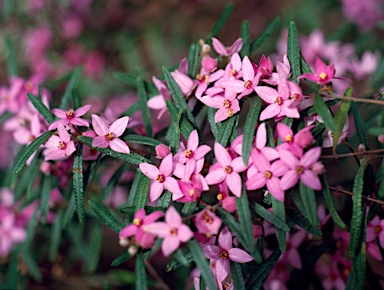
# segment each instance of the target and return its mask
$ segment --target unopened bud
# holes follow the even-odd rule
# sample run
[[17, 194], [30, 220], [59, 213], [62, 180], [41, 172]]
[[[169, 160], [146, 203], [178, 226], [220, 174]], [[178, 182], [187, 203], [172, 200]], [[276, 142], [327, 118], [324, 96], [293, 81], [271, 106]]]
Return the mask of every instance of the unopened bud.
[[156, 155], [157, 155], [156, 158], [162, 159], [166, 157], [170, 152], [170, 151], [169, 147], [163, 144], [160, 144], [155, 147]]
[[122, 237], [124, 238], [120, 238], [119, 241], [119, 245], [123, 247], [124, 247], [128, 246], [129, 242], [128, 238]]
[[384, 135], [380, 135], [379, 134], [378, 139], [379, 142], [384, 144]]
[[[358, 151], [361, 152], [365, 152], [366, 150], [366, 146], [363, 144], [359, 144], [358, 147]], [[384, 135], [382, 135], [383, 137], [384, 137]], [[382, 139], [384, 140], [384, 138]]]
[[313, 164], [311, 168], [314, 173], [318, 175], [323, 173], [324, 171], [324, 166], [321, 162], [317, 162]]
[[135, 245], [133, 245], [128, 248], [128, 252], [130, 256], [135, 256], [138, 250], [138, 247]]

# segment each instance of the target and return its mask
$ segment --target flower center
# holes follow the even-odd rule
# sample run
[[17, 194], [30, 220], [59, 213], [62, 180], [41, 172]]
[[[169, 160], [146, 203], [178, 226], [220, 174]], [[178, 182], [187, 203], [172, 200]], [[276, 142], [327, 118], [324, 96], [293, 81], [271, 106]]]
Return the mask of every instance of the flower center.
[[292, 101], [296, 101], [298, 99], [299, 95], [296, 93], [295, 93], [291, 95], [290, 98]]
[[32, 135], [30, 135], [29, 140], [31, 142], [33, 142], [36, 138]]
[[193, 156], [194, 155], [192, 150], [188, 149], [185, 151], [185, 157], [189, 159], [191, 159]]
[[374, 232], [377, 233], [381, 232], [382, 229], [381, 226], [377, 225], [379, 226], [375, 226], [374, 228]]
[[234, 69], [232, 69], [231, 72], [231, 76], [235, 77], [236, 75], [237, 77], [238, 72]]
[[73, 110], [68, 110], [67, 109], [66, 114], [67, 119], [72, 119], [76, 116], [75, 115]]
[[229, 108], [231, 106], [231, 102], [229, 100], [225, 100], [223, 103], [223, 107], [225, 108]]
[[295, 168], [297, 169], [295, 169], [297, 174], [299, 175], [303, 174], [304, 170], [303, 166], [300, 165]]
[[223, 259], [227, 259], [229, 256], [229, 254], [227, 250], [222, 250], [219, 255], [219, 257]]
[[224, 197], [222, 193], [221, 192], [217, 194], [217, 200], [221, 201], [221, 199], [222, 201]]
[[286, 136], [285, 137], [285, 141], [288, 143], [292, 143], [293, 140], [292, 135], [288, 135]]
[[25, 84], [25, 89], [29, 91], [30, 90], [33, 88], [33, 83], [31, 81], [27, 81]]
[[248, 81], [244, 82], [244, 87], [247, 89], [251, 89], [252, 87], [252, 82], [250, 80], [246, 80]]
[[319, 74], [320, 79], [323, 81], [327, 78], [327, 74], [323, 72]]
[[165, 176], [161, 174], [159, 174], [156, 179], [156, 181], [160, 182], [158, 183], [163, 183], [165, 180]]
[[193, 197], [195, 193], [194, 189], [191, 189], [189, 192], [190, 197]]
[[209, 75], [199, 74], [197, 74], [196, 77], [197, 80], [202, 83], [204, 82], [208, 83], [209, 81]]
[[63, 150], [65, 150], [67, 146], [67, 144], [65, 142], [61, 141], [59, 141], [58, 144], [58, 149]]
[[133, 223], [134, 224], [137, 226], [143, 225], [142, 224], [142, 220], [138, 218], [134, 218]]
[[214, 223], [213, 222], [213, 218], [206, 212], [205, 211], [202, 217], [205, 223], [210, 224]]
[[226, 166], [224, 169], [224, 171], [228, 174], [232, 173], [233, 170], [231, 166]]
[[275, 101], [276, 104], [280, 106], [283, 104], [283, 99], [281, 97], [277, 97]]
[[266, 179], [270, 179], [272, 177], [272, 173], [270, 171], [266, 171], [264, 172], [264, 176]]
[[111, 132], [107, 132], [109, 133], [105, 134], [105, 138], [109, 141], [112, 141], [114, 138], [114, 134]]
[[227, 113], [228, 118], [229, 117], [232, 117], [234, 115], [234, 111], [230, 109], [229, 109]]
[[89, 154], [92, 155], [96, 155], [96, 154], [98, 151], [94, 148], [90, 148], [89, 150]]
[[177, 236], [178, 232], [178, 229], [176, 228], [170, 228], [169, 233], [171, 236]]

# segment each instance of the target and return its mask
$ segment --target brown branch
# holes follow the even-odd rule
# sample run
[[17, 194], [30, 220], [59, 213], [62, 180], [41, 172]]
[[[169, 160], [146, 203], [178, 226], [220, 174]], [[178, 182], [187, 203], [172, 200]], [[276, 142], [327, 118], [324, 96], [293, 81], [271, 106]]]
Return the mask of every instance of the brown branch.
[[326, 94], [322, 93], [321, 95], [325, 97], [327, 97], [335, 99], [340, 99], [346, 101], [358, 102], [365, 103], [376, 104], [380, 105], [384, 105], [384, 101], [371, 99], [362, 98], [348, 97], [339, 96], [327, 91], [327, 93]]
[[356, 152], [341, 154], [325, 155], [319, 157], [324, 159], [329, 158], [336, 158], [347, 157], [359, 155], [367, 155], [375, 153], [384, 153], [384, 149], [375, 149], [377, 150], [373, 150], [361, 152]]
[[[342, 193], [348, 195], [352, 196], [355, 195], [351, 192], [341, 189], [339, 189], [335, 187], [329, 186], [329, 189], [334, 191]], [[362, 198], [367, 200], [373, 202], [380, 204], [384, 206], [384, 201], [379, 200], [372, 198], [364, 196], [362, 196]]]

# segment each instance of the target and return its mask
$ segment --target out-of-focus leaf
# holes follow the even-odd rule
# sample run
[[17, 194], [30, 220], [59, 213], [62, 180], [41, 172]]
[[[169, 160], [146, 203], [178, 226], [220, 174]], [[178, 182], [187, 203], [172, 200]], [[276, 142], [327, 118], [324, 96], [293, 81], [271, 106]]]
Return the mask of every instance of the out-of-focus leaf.
[[16, 249], [17, 250], [13, 250], [11, 261], [8, 265], [5, 279], [5, 289], [18, 289], [18, 281], [19, 277], [18, 270], [18, 250]]
[[292, 75], [292, 79], [294, 82], [298, 82], [297, 77], [301, 76], [301, 61], [299, 41], [298, 37], [298, 33], [296, 25], [293, 21], [291, 21], [289, 26], [288, 35], [288, 44], [287, 55], [291, 68]]
[[80, 95], [77, 89], [73, 89], [72, 91], [72, 95], [73, 109], [76, 110], [82, 106], [81, 96]]
[[[285, 206], [284, 203], [272, 197], [271, 202], [272, 202], [273, 214], [284, 222], [286, 222]], [[285, 252], [287, 244], [286, 233], [286, 231], [282, 229], [277, 227], [276, 230], [279, 247], [282, 252]]]
[[54, 118], [51, 112], [45, 105], [39, 97], [37, 97], [30, 93], [27, 93], [27, 96], [30, 101], [33, 105], [39, 112], [50, 125], [54, 120]]
[[48, 175], [44, 177], [43, 182], [41, 188], [41, 194], [40, 211], [41, 221], [44, 225], [45, 224], [47, 216], [49, 209], [49, 207], [50, 193], [52, 189], [53, 183], [52, 176]]
[[257, 49], [261, 47], [264, 43], [272, 34], [277, 27], [280, 21], [280, 17], [276, 17], [264, 30], [256, 39], [252, 42], [250, 51], [250, 55], [254, 54], [257, 50]]
[[75, 196], [72, 194], [69, 200], [68, 205], [65, 212], [63, 220], [63, 228], [65, 228], [72, 219], [75, 213], [76, 209], [76, 205]]
[[250, 205], [251, 209], [257, 214], [271, 223], [277, 227], [287, 232], [291, 230], [290, 229], [288, 225], [282, 220], [278, 217], [270, 212], [262, 206], [260, 204], [253, 202], [251, 202]]
[[157, 140], [150, 137], [137, 135], [131, 134], [132, 135], [128, 135], [123, 139], [127, 142], [140, 144], [147, 145], [154, 147], [161, 144], [161, 142]]
[[323, 120], [325, 125], [331, 132], [335, 132], [336, 128], [333, 118], [327, 106], [324, 101], [323, 97], [319, 94], [315, 94], [314, 103], [315, 110], [322, 119]]
[[233, 283], [234, 289], [245, 290], [245, 286], [244, 279], [241, 268], [240, 264], [232, 262], [230, 265], [230, 271], [232, 280], [233, 278]]
[[356, 129], [356, 130], [360, 143], [364, 144], [367, 150], [371, 149], [370, 148], [370, 146], [367, 134], [367, 130], [365, 126], [364, 121], [363, 119], [357, 103], [351, 103], [351, 104], [350, 108], [352, 112], [354, 117], [354, 121]]
[[64, 211], [63, 209], [59, 209], [56, 214], [55, 221], [52, 226], [53, 227], [51, 231], [50, 240], [49, 254], [49, 258], [50, 262], [54, 262], [56, 258], [59, 247], [61, 242], [62, 234], [62, 225], [63, 221]]
[[131, 74], [127, 73], [119, 72], [117, 72], [113, 74], [114, 78], [123, 82], [129, 86], [133, 88], [136, 88], [137, 86], [137, 77]]
[[76, 88], [77, 87], [80, 80], [81, 70], [82, 69], [78, 68], [76, 69], [75, 69], [67, 86], [63, 96], [61, 100], [60, 109], [64, 110], [67, 109], [72, 98], [72, 90]]
[[304, 216], [308, 219], [313, 226], [318, 226], [320, 223], [317, 213], [317, 204], [314, 190], [308, 187], [301, 182], [300, 183], [300, 197], [304, 207], [305, 211], [303, 212]]
[[123, 252], [119, 254], [119, 256], [114, 259], [111, 264], [111, 266], [118, 266], [127, 261], [131, 258], [131, 257], [127, 250], [124, 250]]
[[197, 204], [197, 202], [189, 202], [184, 204], [182, 210], [181, 209], [181, 214], [184, 218], [185, 217], [189, 216], [193, 214], [196, 208]]
[[33, 257], [30, 251], [26, 249], [23, 247], [21, 247], [20, 253], [24, 261], [27, 266], [29, 272], [35, 281], [40, 282], [42, 281], [42, 276], [39, 265], [38, 264]]
[[[338, 142], [345, 124], [348, 117], [348, 114], [350, 107], [351, 102], [349, 101], [343, 100], [340, 107], [337, 112], [334, 118], [334, 121], [336, 125], [336, 129], [333, 133], [333, 146], [334, 154], [338, 143]], [[352, 86], [345, 91], [344, 96], [345, 97], [352, 97]]]
[[107, 207], [100, 203], [90, 200], [88, 202], [89, 205], [96, 214], [104, 224], [106, 224], [109, 228], [118, 233], [119, 233], [123, 226], [122, 222], [115, 217], [108, 209]]
[[49, 91], [53, 91], [54, 90], [61, 85], [67, 82], [68, 82], [71, 77], [73, 73], [72, 71], [69, 71], [56, 79], [49, 81], [44, 84], [44, 88], [45, 86]]
[[246, 20], [245, 19], [242, 23], [240, 35], [241, 39], [242, 37], [243, 44], [242, 48], [239, 54], [240, 54], [241, 58], [243, 58], [247, 55], [248, 57], [250, 54], [251, 45], [250, 40], [250, 33], [249, 22]]
[[233, 3], [229, 3], [217, 21], [211, 31], [206, 38], [206, 43], [209, 44], [211, 43], [211, 37], [215, 37], [216, 36], [227, 21], [229, 17], [231, 14], [233, 7]]
[[[149, 109], [147, 105], [147, 99], [148, 101], [147, 94], [145, 88], [144, 81], [140, 78], [142, 77], [138, 77], [137, 80], [137, 88], [138, 92], [139, 102], [142, 118], [147, 136], [152, 137], [153, 137], [152, 123], [151, 116]], [[141, 75], [140, 71], [139, 70], [139, 75]]]
[[76, 146], [76, 151], [74, 159], [73, 168], [73, 193], [75, 196], [76, 209], [78, 217], [80, 223], [84, 223], [84, 195], [83, 172], [83, 168], [82, 151], [83, 145], [84, 144], [80, 143]]
[[100, 223], [94, 223], [92, 228], [90, 240], [90, 252], [93, 254], [89, 257], [88, 264], [88, 271], [92, 273], [93, 272], [95, 271], [99, 261], [102, 246], [103, 236], [103, 230]]
[[[6, 53], [8, 69], [8, 76], [9, 78], [15, 76], [17, 76], [17, 65], [16, 58], [12, 42], [9, 36], [8, 35], [5, 39]], [[14, 2], [11, 0], [6, 0], [4, 4], [5, 5], [9, 5], [7, 4]]]
[[145, 266], [143, 257], [141, 253], [137, 253], [136, 257], [135, 268], [135, 274], [136, 278], [135, 283], [135, 289], [138, 290], [146, 290], [147, 288], [147, 278], [145, 270]]
[[197, 68], [200, 50], [200, 45], [197, 43], [192, 43], [189, 50], [188, 59], [188, 75], [193, 78], [195, 77]]
[[192, 255], [190, 252], [186, 252], [188, 253], [182, 254], [184, 259], [184, 263], [183, 265], [179, 260], [181, 259], [177, 259], [173, 260], [166, 265], [166, 270], [167, 272], [178, 269], [179, 268], [186, 265], [184, 265], [185, 263], [188, 264], [193, 261]]

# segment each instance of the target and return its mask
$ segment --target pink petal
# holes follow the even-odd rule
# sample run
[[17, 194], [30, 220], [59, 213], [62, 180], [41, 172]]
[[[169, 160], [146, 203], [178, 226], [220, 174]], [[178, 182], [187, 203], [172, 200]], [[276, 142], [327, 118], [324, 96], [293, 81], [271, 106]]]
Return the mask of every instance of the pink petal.
[[263, 110], [260, 115], [260, 121], [266, 120], [276, 116], [281, 112], [281, 110], [280, 106], [274, 103], [272, 103]]
[[55, 121], [49, 125], [48, 130], [53, 130], [58, 128], [59, 124], [66, 125], [68, 125], [69, 121], [70, 120], [64, 119], [60, 119]]
[[277, 160], [271, 165], [270, 170], [273, 174], [273, 176], [275, 176], [279, 177], [286, 173], [289, 169], [284, 162], [280, 159], [281, 160]]
[[128, 124], [129, 118], [130, 117], [126, 116], [121, 118], [120, 118], [111, 124], [110, 128], [109, 130], [116, 136], [114, 137], [118, 137], [122, 135], [126, 129]]
[[165, 176], [169, 176], [172, 174], [173, 168], [173, 157], [172, 153], [171, 153], [167, 155], [162, 161], [159, 168], [159, 172]]
[[150, 186], [150, 190], [149, 195], [150, 202], [153, 202], [157, 200], [161, 195], [163, 193], [164, 187], [163, 183], [160, 183], [156, 181], [153, 181]]
[[199, 100], [203, 103], [208, 106], [212, 108], [214, 108], [218, 109], [223, 107], [224, 99], [224, 97], [222, 96], [208, 97], [210, 96], [204, 96]]
[[258, 127], [256, 135], [256, 140], [255, 142], [256, 148], [260, 149], [264, 147], [265, 147], [267, 140], [267, 136], [266, 125], [267, 124], [263, 123]]
[[146, 213], [144, 208], [139, 209], [134, 215], [135, 220], [136, 218], [142, 220], [146, 217]]
[[283, 162], [291, 168], [294, 169], [299, 165], [299, 161], [297, 157], [292, 154], [292, 153], [287, 150], [282, 149], [280, 150], [279, 151], [280, 157]]
[[166, 107], [166, 103], [163, 96], [162, 95], [158, 95], [151, 98], [147, 101], [147, 106], [152, 109], [156, 109], [158, 110], [162, 109]]
[[230, 110], [227, 108], [223, 107], [221, 108], [215, 113], [215, 117], [214, 119], [215, 123], [221, 122], [227, 119], [228, 117], [229, 119], [228, 111]]
[[187, 149], [194, 151], [196, 150], [199, 144], [199, 139], [198, 135], [197, 130], [193, 130], [189, 136], [187, 145]]
[[229, 55], [227, 50], [225, 46], [224, 46], [222, 42], [221, 42], [217, 39], [213, 37], [212, 38], [212, 44], [216, 52], [220, 55], [226, 56]]
[[297, 269], [301, 269], [302, 267], [302, 262], [299, 254], [297, 250], [295, 249], [290, 249], [292, 250], [288, 251], [288, 259], [290, 263], [293, 267]]
[[72, 119], [70, 123], [77, 126], [82, 126], [89, 127], [89, 122], [86, 120], [79, 118], [75, 118], [73, 119]]
[[218, 241], [219, 246], [223, 249], [228, 250], [232, 248], [232, 235], [228, 228], [229, 227], [224, 227], [219, 236]]
[[167, 224], [171, 227], [173, 227], [178, 228], [181, 224], [182, 226], [182, 220], [180, 215], [176, 209], [172, 206], [170, 206], [166, 212], [165, 215], [165, 220]]
[[278, 200], [284, 202], [284, 192], [281, 188], [280, 183], [280, 179], [276, 177], [272, 176], [272, 178], [268, 179], [266, 183], [267, 187], [271, 194], [273, 196]]
[[242, 62], [243, 80], [246, 81], [250, 80], [251, 81], [254, 79], [255, 73], [253, 66], [251, 63], [251, 62], [248, 57], [249, 56], [245, 56]]
[[93, 128], [96, 134], [104, 137], [109, 131], [109, 129], [106, 123], [98, 116], [94, 114], [92, 114], [92, 122]]
[[221, 250], [218, 246], [212, 245], [208, 245], [203, 247], [203, 251], [205, 255], [208, 259], [218, 259], [220, 254]]
[[128, 237], [129, 237], [135, 234], [137, 230], [137, 226], [135, 224], [131, 224], [127, 226], [122, 229], [119, 233], [119, 238]]
[[231, 165], [233, 171], [238, 172], [242, 172], [244, 171], [249, 167], [245, 165], [241, 156], [240, 157], [236, 157], [236, 158], [232, 160]]
[[303, 156], [300, 161], [300, 163], [304, 168], [308, 168], [318, 161], [319, 158], [321, 153], [321, 147], [315, 147], [306, 152]]
[[169, 191], [172, 193], [172, 200], [176, 200], [184, 196], [182, 193], [177, 181], [172, 177], [166, 177], [164, 184], [164, 187]]
[[145, 232], [153, 234], [159, 236], [160, 238], [164, 238], [168, 236], [169, 236], [170, 227], [167, 223], [163, 222], [156, 222], [147, 225], [143, 225], [142, 228]]
[[66, 156], [70, 156], [72, 153], [76, 151], [76, 149], [74, 143], [75, 142], [70, 141], [72, 142], [67, 143], [67, 146], [65, 150], [65, 154]]
[[230, 263], [229, 259], [221, 259], [221, 258], [216, 261], [216, 267], [215, 265], [217, 279], [220, 281], [222, 281], [228, 276], [230, 269]]
[[205, 155], [210, 151], [211, 151], [211, 147], [210, 147], [207, 145], [201, 145], [203, 146], [199, 146], [194, 152], [194, 157], [192, 157], [196, 160], [198, 160], [204, 158]]
[[156, 166], [146, 163], [140, 163], [139, 166], [140, 169], [144, 175], [145, 175], [152, 180], [155, 180], [158, 176], [160, 174], [159, 170]]
[[254, 190], [262, 188], [266, 183], [266, 179], [263, 174], [259, 173], [256, 173], [250, 178], [246, 181], [246, 186], [247, 190]]
[[299, 176], [296, 172], [295, 170], [290, 170], [281, 178], [281, 182], [280, 185], [282, 190], [286, 190], [292, 187], [297, 184], [299, 180]]
[[164, 213], [159, 211], [156, 211], [152, 213], [145, 217], [143, 222], [144, 224], [148, 224], [152, 223], [160, 218], [164, 216]]
[[108, 147], [109, 143], [105, 138], [104, 136], [98, 136], [93, 139], [92, 146], [93, 147], [105, 148]]
[[230, 48], [229, 54], [231, 55], [240, 51], [243, 45], [243, 41], [242, 38], [238, 38], [232, 45]]
[[279, 122], [277, 125], [276, 129], [278, 134], [280, 138], [283, 142], [286, 142], [286, 137], [289, 136], [292, 138], [293, 138], [293, 133], [291, 128], [284, 124]]
[[169, 236], [168, 236], [164, 238], [164, 239], [161, 246], [162, 252], [165, 257], [167, 257], [172, 253], [178, 249], [180, 245], [180, 241], [177, 237]]
[[228, 89], [233, 92], [236, 93], [240, 93], [244, 91], [245, 89], [244, 85], [244, 81], [232, 79], [233, 80], [231, 80], [224, 82], [223, 83], [223, 84], [227, 90]]
[[228, 250], [230, 260], [235, 261], [233, 262], [244, 263], [249, 262], [253, 260], [253, 259], [254, 258], [245, 251], [237, 248], [233, 248]]
[[270, 169], [270, 163], [266, 157], [257, 150], [256, 149], [252, 149], [251, 154], [252, 160], [254, 165], [257, 169], [258, 171], [263, 173], [268, 170]]
[[125, 142], [118, 138], [114, 138], [112, 141], [109, 141], [109, 147], [113, 150], [117, 152], [128, 154], [130, 154], [130, 151], [128, 146]]
[[268, 147], [264, 147], [260, 149], [260, 151], [264, 156], [265, 157], [270, 161], [272, 161], [279, 158], [280, 156], [278, 152], [275, 148]]
[[183, 224], [178, 228], [178, 237], [180, 241], [184, 243], [188, 241], [193, 237], [193, 233], [187, 225]]
[[45, 159], [46, 161], [51, 160], [57, 160], [61, 159], [65, 157], [65, 151], [63, 150], [58, 149], [56, 150], [52, 150], [48, 152], [45, 156]]
[[61, 119], [65, 119], [67, 118], [66, 113], [66, 111], [61, 109], [56, 108], [51, 110], [53, 114], [57, 117]]
[[255, 88], [256, 93], [260, 96], [261, 100], [262, 99], [267, 103], [271, 104], [275, 102], [276, 98], [278, 97], [278, 93], [275, 89], [265, 86], [259, 86]]
[[218, 184], [224, 181], [226, 177], [227, 174], [225, 172], [223, 168], [219, 168], [210, 172], [205, 178], [206, 181], [208, 185]]
[[219, 143], [216, 142], [214, 146], [215, 156], [216, 158], [218, 163], [224, 168], [231, 165], [232, 159], [227, 151], [224, 146]]
[[62, 141], [66, 143], [68, 143], [70, 140], [70, 136], [68, 132], [62, 124], [59, 124], [58, 129], [58, 133], [61, 140]]
[[310, 188], [316, 190], [321, 190], [322, 188], [321, 183], [317, 175], [314, 174], [313, 171], [309, 170], [305, 170], [300, 176], [300, 179], [303, 183], [304, 184]]
[[186, 165], [184, 175], [185, 180], [190, 180], [191, 175], [194, 173], [196, 166], [196, 161], [193, 159], [188, 159], [186, 163]]
[[239, 174], [235, 172], [230, 173], [232, 174], [227, 174], [226, 181], [228, 187], [231, 191], [236, 197], [240, 197], [241, 195], [241, 191], [242, 187], [241, 178]]
[[84, 115], [84, 114], [88, 112], [88, 110], [93, 106], [91, 105], [85, 105], [81, 107], [80, 107], [76, 110], [74, 112], [75, 117], [79, 117]]

